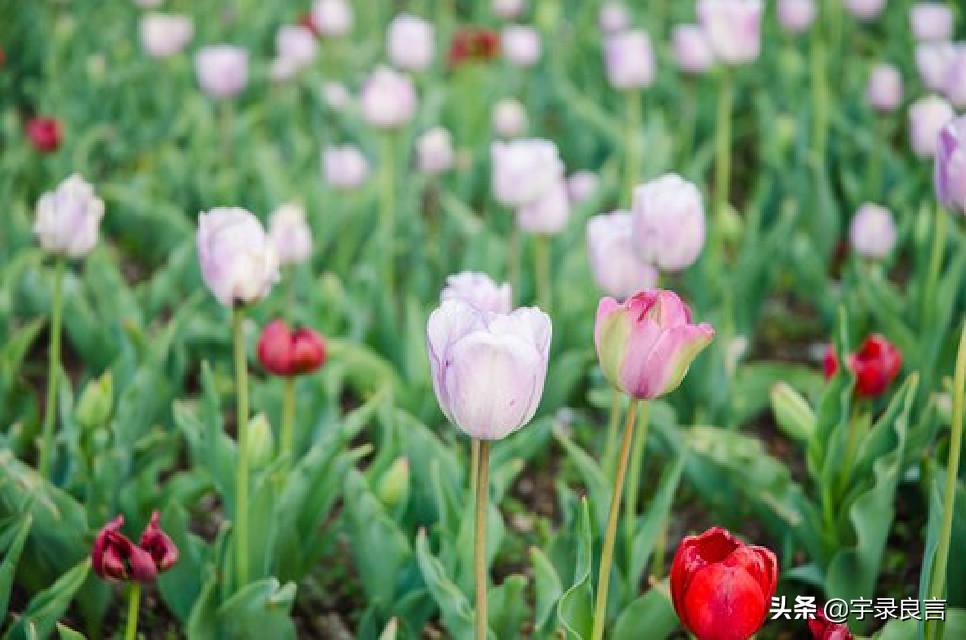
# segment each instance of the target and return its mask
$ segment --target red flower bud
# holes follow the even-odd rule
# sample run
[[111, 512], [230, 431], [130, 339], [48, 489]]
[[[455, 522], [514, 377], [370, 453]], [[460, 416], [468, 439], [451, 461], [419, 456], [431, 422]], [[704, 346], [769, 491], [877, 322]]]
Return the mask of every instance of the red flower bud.
[[827, 620], [822, 612], [818, 611], [816, 619], [809, 620], [808, 624], [814, 638], [814, 640], [855, 640], [854, 636], [849, 630], [846, 625], [833, 623]]
[[156, 578], [157, 570], [151, 554], [136, 545], [119, 531], [124, 521], [123, 516], [119, 515], [100, 530], [95, 539], [91, 555], [93, 570], [102, 578], [109, 581], [124, 581], [151, 582]]
[[[902, 360], [902, 353], [884, 337], [878, 334], [872, 334], [863, 341], [858, 351], [847, 356], [846, 364], [856, 377], [856, 394], [863, 397], [872, 398], [879, 396], [889, 387], [901, 370]], [[838, 361], [834, 349], [830, 346], [824, 355], [823, 368], [826, 379], [831, 378], [838, 370]]]
[[59, 148], [61, 140], [61, 124], [57, 119], [50, 117], [34, 117], [27, 122], [26, 129], [28, 137], [34, 148], [43, 153], [48, 153], [56, 151]]
[[765, 547], [745, 545], [723, 528], [715, 527], [698, 536], [685, 537], [678, 548], [671, 567], [670, 578], [672, 601], [683, 626], [700, 640], [748, 640], [764, 623], [778, 580], [778, 564], [775, 555]]
[[179, 550], [167, 534], [160, 528], [159, 519], [160, 513], [154, 510], [148, 525], [142, 534], [139, 546], [150, 554], [158, 573], [163, 573], [172, 567], [177, 561], [179, 557]]
[[500, 51], [500, 37], [495, 31], [487, 29], [478, 29], [470, 27], [461, 29], [454, 34], [449, 53], [449, 60], [450, 66], [454, 67], [471, 60], [491, 60], [498, 56]]
[[312, 18], [311, 12], [303, 12], [299, 17], [297, 24], [308, 29], [314, 33], [317, 38], [320, 35], [316, 26]]
[[265, 327], [258, 343], [258, 357], [264, 368], [275, 375], [284, 376], [293, 376], [314, 371], [324, 363], [326, 355], [325, 345], [321, 336], [310, 329], [300, 328], [292, 333], [282, 320], [274, 320]]

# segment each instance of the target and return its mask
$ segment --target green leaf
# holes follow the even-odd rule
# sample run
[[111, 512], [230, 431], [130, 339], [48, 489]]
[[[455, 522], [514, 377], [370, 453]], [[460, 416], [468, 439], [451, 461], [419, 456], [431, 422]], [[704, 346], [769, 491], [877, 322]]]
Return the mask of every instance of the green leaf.
[[530, 547], [530, 553], [535, 579], [536, 603], [535, 601], [534, 621], [535, 629], [549, 631], [546, 627], [551, 620], [552, 616], [563, 591], [561, 581], [549, 558], [538, 547]]
[[586, 497], [581, 502], [577, 536], [575, 577], [574, 584], [559, 598], [558, 615], [561, 623], [568, 632], [568, 638], [579, 640], [587, 640], [592, 633], [594, 600], [593, 577], [593, 543], [589, 508]]
[[667, 467], [662, 474], [658, 488], [648, 505], [646, 513], [637, 518], [636, 527], [637, 532], [633, 542], [633, 553], [629, 584], [638, 585], [644, 570], [652, 554], [657, 536], [666, 529], [674, 499], [684, 467], [685, 462], [683, 458], [679, 458], [674, 464]]
[[490, 588], [487, 595], [489, 622], [489, 627], [496, 638], [516, 638], [522, 636], [522, 629], [528, 610], [525, 592], [528, 581], [524, 575], [512, 575], [507, 577], [501, 585]]
[[667, 637], [678, 628], [679, 623], [670, 598], [667, 581], [660, 584], [653, 587], [643, 596], [636, 599], [621, 612], [615, 624], [612, 640], [638, 640], [641, 636], [642, 630], [647, 630], [647, 640], [662, 640]]
[[4, 640], [14, 640], [28, 637], [28, 626], [35, 626], [37, 637], [42, 639], [47, 637], [53, 632], [56, 622], [64, 615], [75, 595], [87, 578], [91, 565], [90, 560], [86, 559], [63, 575], [52, 585], [32, 598], [23, 614], [4, 636]]
[[443, 623], [452, 638], [470, 638], [474, 636], [475, 613], [467, 597], [447, 575], [442, 564], [431, 552], [425, 530], [420, 530], [417, 537], [416, 556], [420, 570], [428, 588], [440, 610]]
[[8, 605], [18, 562], [32, 525], [32, 516], [28, 513], [19, 518], [19, 520], [9, 519], [2, 528], [2, 534], [0, 534], [0, 549], [5, 554], [0, 565], [0, 620], [6, 619]]
[[86, 640], [86, 636], [58, 622], [56, 626], [60, 640]]
[[281, 585], [277, 579], [269, 578], [246, 585], [219, 607], [216, 615], [220, 638], [231, 638], [235, 640], [260, 640], [266, 638], [285, 640], [296, 638], [296, 630], [290, 615], [296, 597], [296, 586], [293, 582]]
[[179, 550], [180, 554], [179, 560], [171, 569], [159, 576], [157, 582], [158, 588], [165, 603], [179, 620], [186, 623], [203, 588], [204, 567], [207, 559], [206, 546], [204, 541], [188, 531], [189, 517], [185, 509], [179, 504], [171, 502], [162, 514], [163, 527]]
[[594, 522], [599, 530], [603, 529], [607, 519], [612, 492], [611, 484], [600, 467], [595, 460], [569, 438], [562, 429], [555, 429], [554, 435], [580, 474], [589, 497], [594, 507]]

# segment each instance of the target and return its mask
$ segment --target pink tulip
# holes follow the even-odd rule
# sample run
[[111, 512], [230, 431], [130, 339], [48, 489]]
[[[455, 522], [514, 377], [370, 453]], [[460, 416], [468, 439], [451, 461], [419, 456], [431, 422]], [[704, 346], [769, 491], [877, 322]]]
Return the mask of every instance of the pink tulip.
[[630, 30], [608, 36], [604, 45], [604, 55], [605, 67], [609, 83], [616, 89], [639, 89], [648, 87], [654, 82], [656, 73], [654, 54], [648, 34], [642, 30]]
[[450, 300], [461, 300], [481, 310], [496, 313], [510, 313], [512, 309], [512, 289], [509, 283], [498, 284], [485, 273], [466, 271], [449, 276], [440, 297], [441, 303]]
[[778, 20], [782, 27], [786, 30], [792, 33], [799, 34], [809, 29], [815, 20], [817, 13], [817, 8], [815, 0], [779, 0], [777, 8]]
[[888, 257], [894, 248], [897, 240], [897, 230], [891, 212], [882, 206], [870, 203], [864, 203], [858, 210], [852, 220], [849, 231], [849, 240], [854, 251], [861, 256], [872, 259], [882, 259]]
[[879, 64], [872, 71], [866, 93], [867, 100], [874, 109], [880, 112], [891, 112], [898, 108], [902, 100], [903, 87], [901, 74], [896, 67], [886, 64]]
[[930, 158], [935, 156], [939, 133], [945, 125], [955, 117], [955, 113], [951, 105], [944, 99], [935, 95], [931, 95], [916, 101], [909, 109], [909, 128], [911, 145], [915, 154], [923, 158]]
[[587, 225], [587, 236], [588, 256], [592, 273], [599, 288], [608, 295], [620, 298], [625, 298], [640, 290], [654, 287], [658, 280], [658, 272], [653, 266], [640, 259], [633, 247], [631, 239], [632, 222], [630, 213], [622, 210], [609, 214], [599, 215], [589, 218]]
[[935, 186], [938, 199], [946, 209], [966, 215], [966, 115], [950, 121], [941, 131], [938, 142], [935, 169]]
[[930, 41], [935, 42], [947, 41], [952, 38], [954, 27], [952, 7], [936, 2], [919, 2], [910, 7], [910, 26], [917, 41], [922, 42]]
[[700, 26], [692, 24], [682, 24], [674, 27], [672, 33], [672, 44], [674, 57], [677, 65], [683, 72], [693, 74], [700, 74], [709, 70], [714, 64], [714, 53], [704, 31]]
[[697, 7], [698, 20], [704, 30], [716, 58], [728, 65], [739, 65], [749, 63], [758, 58], [761, 48], [761, 25], [764, 8], [762, 0], [699, 0]]

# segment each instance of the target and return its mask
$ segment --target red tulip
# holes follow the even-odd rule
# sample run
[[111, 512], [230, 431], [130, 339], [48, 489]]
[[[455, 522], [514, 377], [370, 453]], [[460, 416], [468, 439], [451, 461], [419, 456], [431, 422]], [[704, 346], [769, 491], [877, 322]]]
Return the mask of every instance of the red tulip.
[[273, 320], [263, 331], [258, 343], [258, 357], [264, 368], [275, 375], [284, 376], [293, 376], [314, 371], [324, 363], [326, 355], [325, 345], [321, 336], [309, 328], [300, 328], [292, 333], [282, 320]]
[[764, 623], [777, 584], [778, 564], [775, 555], [765, 547], [745, 545], [723, 528], [715, 527], [698, 536], [686, 536], [678, 548], [671, 567], [670, 582], [673, 604], [683, 626], [700, 640], [748, 640]]
[[160, 527], [159, 520], [160, 514], [156, 510], [152, 515], [148, 526], [142, 534], [139, 546], [150, 554], [158, 573], [163, 573], [172, 567], [177, 561], [179, 557], [179, 550], [170, 538]]
[[317, 38], [319, 33], [317, 28], [312, 18], [311, 12], [305, 12], [300, 15], [298, 20], [298, 24], [308, 29], [314, 33]]
[[136, 545], [119, 531], [124, 521], [123, 516], [119, 515], [100, 530], [95, 539], [91, 555], [93, 570], [102, 578], [109, 581], [124, 581], [151, 582], [156, 578], [157, 569], [151, 554]]
[[60, 145], [62, 134], [60, 121], [55, 118], [49, 117], [34, 117], [27, 122], [26, 129], [29, 140], [37, 150], [43, 153], [48, 153], [56, 151]]
[[470, 60], [492, 60], [500, 53], [500, 37], [495, 31], [487, 29], [478, 29], [470, 27], [461, 29], [453, 36], [449, 56], [449, 64], [454, 67]]
[[827, 620], [822, 612], [819, 611], [816, 618], [809, 620], [808, 624], [815, 640], [855, 640], [854, 636], [849, 630], [846, 625], [833, 623]]
[[[902, 353], [884, 337], [878, 334], [872, 334], [864, 340], [857, 352], [847, 355], [846, 364], [856, 377], [856, 393], [861, 397], [873, 398], [882, 394], [890, 385], [899, 373], [902, 363]], [[830, 346], [824, 355], [823, 368], [826, 379], [831, 378], [838, 370], [838, 361], [834, 348]]]

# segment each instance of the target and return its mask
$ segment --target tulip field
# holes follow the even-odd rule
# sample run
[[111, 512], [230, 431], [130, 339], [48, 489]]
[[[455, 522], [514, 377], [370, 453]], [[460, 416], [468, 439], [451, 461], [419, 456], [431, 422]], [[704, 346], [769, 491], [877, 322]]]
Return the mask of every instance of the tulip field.
[[966, 640], [966, 463], [961, 463], [966, 375], [966, 3], [946, 0], [0, 0], [0, 605], [0, 640], [286, 640], [300, 638], [343, 640]]

